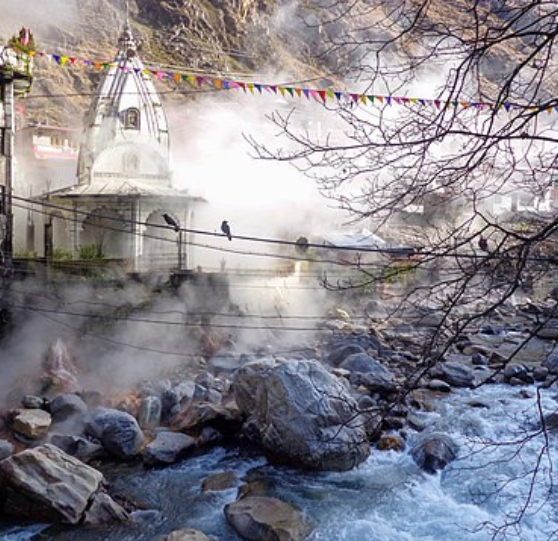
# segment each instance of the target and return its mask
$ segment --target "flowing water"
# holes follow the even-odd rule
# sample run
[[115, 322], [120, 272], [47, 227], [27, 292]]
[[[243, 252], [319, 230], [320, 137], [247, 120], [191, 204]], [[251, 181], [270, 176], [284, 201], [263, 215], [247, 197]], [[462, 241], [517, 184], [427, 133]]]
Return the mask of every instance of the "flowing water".
[[[539, 418], [535, 388], [526, 389], [534, 396], [526, 399], [517, 387], [487, 386], [478, 390], [459, 391], [438, 403], [436, 411], [423, 415], [434, 427], [452, 436], [460, 445], [459, 458], [441, 473], [429, 475], [419, 470], [407, 452], [373, 452], [368, 461], [353, 471], [341, 473], [306, 473], [269, 466], [262, 457], [248, 456], [238, 450], [218, 448], [206, 455], [195, 457], [169, 468], [145, 471], [129, 466], [121, 466], [106, 473], [115, 491], [140, 502], [146, 510], [136, 514], [134, 524], [107, 528], [94, 528], [0, 527], [0, 539], [4, 541], [151, 541], [158, 535], [183, 527], [199, 529], [219, 541], [235, 541], [239, 539], [225, 521], [222, 506], [236, 499], [236, 489], [201, 494], [201, 481], [211, 473], [234, 470], [241, 476], [251, 471], [269, 487], [270, 494], [290, 502], [304, 511], [316, 528], [308, 541], [482, 541], [490, 539], [532, 541], [558, 539], [558, 490], [551, 484], [553, 461], [558, 460], [558, 431], [551, 433], [548, 441], [534, 429]], [[554, 398], [558, 390], [545, 390], [540, 403], [546, 412], [556, 411], [558, 404]], [[409, 443], [418, 436], [410, 431]]]

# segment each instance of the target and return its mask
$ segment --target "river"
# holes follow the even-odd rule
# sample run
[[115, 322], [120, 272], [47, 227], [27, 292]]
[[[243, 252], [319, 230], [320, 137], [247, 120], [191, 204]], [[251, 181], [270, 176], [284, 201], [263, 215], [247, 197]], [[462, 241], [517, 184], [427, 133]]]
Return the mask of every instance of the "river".
[[[206, 476], [217, 472], [235, 470], [241, 476], [251, 472], [268, 485], [270, 494], [290, 502], [304, 511], [314, 524], [316, 529], [307, 541], [484, 541], [490, 539], [532, 541], [558, 539], [558, 489], [552, 486], [552, 465], [558, 458], [558, 432], [551, 433], [547, 445], [543, 434], [533, 436], [539, 415], [535, 388], [493, 385], [474, 390], [460, 390], [437, 402], [435, 411], [420, 414], [436, 428], [451, 435], [460, 445], [459, 458], [441, 473], [429, 475], [419, 470], [407, 452], [374, 452], [366, 462], [353, 471], [341, 473], [305, 473], [271, 466], [261, 457], [247, 454], [241, 450], [220, 448], [164, 469], [144, 470], [124, 465], [106, 472], [114, 491], [128, 495], [150, 511], [137, 512], [134, 524], [107, 528], [50, 528], [46, 525], [20, 526], [0, 525], [0, 541], [151, 541], [158, 535], [183, 527], [198, 529], [220, 541], [236, 541], [240, 539], [224, 520], [223, 506], [235, 499], [237, 489], [201, 494], [201, 483]], [[545, 412], [557, 411], [556, 388], [543, 391], [541, 402]], [[409, 444], [418, 435], [410, 431]], [[538, 463], [538, 475], [532, 476]], [[510, 525], [501, 531], [497, 529], [506, 524]]]

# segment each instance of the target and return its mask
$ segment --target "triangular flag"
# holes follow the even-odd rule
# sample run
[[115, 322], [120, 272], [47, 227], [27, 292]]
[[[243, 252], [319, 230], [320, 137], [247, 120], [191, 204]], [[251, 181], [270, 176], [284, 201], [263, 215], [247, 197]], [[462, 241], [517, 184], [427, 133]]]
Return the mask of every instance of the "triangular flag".
[[141, 68], [134, 68], [134, 72], [137, 74], [138, 74], [142, 71]]
[[243, 82], [239, 82], [238, 84], [241, 89], [245, 92], [246, 92], [246, 84]]
[[331, 98], [329, 99], [334, 99], [335, 97], [335, 93], [333, 91], [329, 90], [325, 92], [327, 97]]
[[280, 87], [277, 87], [278, 90], [280, 94], [284, 97], [285, 95], [285, 91], [286, 91], [284, 87], [278, 86]]
[[381, 103], [383, 103], [384, 97], [382, 96], [376, 96], [376, 99]]
[[318, 93], [319, 96], [325, 105], [326, 102], [326, 91], [324, 90], [319, 90]]
[[255, 84], [252, 86], [258, 90], [261, 95], [262, 92], [262, 85], [260, 84]]
[[361, 103], [366, 104], [366, 99], [367, 99], [366, 95], [362, 94], [364, 95], [360, 95], [359, 98], [361, 102]]
[[56, 61], [55, 62], [59, 64], [61, 63], [61, 59], [60, 55], [52, 54], [52, 59]]
[[355, 103], [357, 103], [359, 99], [359, 95], [357, 94], [350, 94], [350, 96], [354, 102]]
[[277, 86], [273, 85], [271, 85], [266, 88], [268, 89], [274, 93], [275, 94], [277, 94]]
[[76, 57], [69, 57], [70, 65], [73, 66], [74, 66], [76, 59]]
[[65, 56], [61, 56], [60, 59], [60, 65], [63, 66], [68, 62], [69, 58], [70, 57]]
[[415, 98], [411, 98], [410, 101], [413, 104], [417, 104], [418, 102], [419, 101]]
[[457, 101], [452, 101], [451, 104], [453, 107], [457, 107], [458, 103]]
[[306, 98], [309, 98], [310, 93], [309, 89], [304, 88], [303, 90], [302, 88], [302, 91]]
[[385, 98], [387, 99], [386, 100], [387, 104], [391, 106], [391, 102], [392, 98], [389, 96]]
[[460, 102], [460, 105], [464, 108], [466, 108], [470, 105], [466, 102]]
[[439, 110], [440, 106], [440, 100], [434, 100], [434, 103], [437, 109], [438, 108]]
[[222, 83], [222, 88], [228, 90], [230, 87], [230, 82], [225, 80], [223, 80]]
[[424, 106], [426, 105], [426, 101], [424, 99], [420, 99], [418, 100], [421, 105]]
[[369, 101], [373, 104], [375, 99], [375, 96], [371, 95], [368, 95], [367, 97]]
[[249, 91], [253, 94], [254, 86], [254, 84], [252, 83], [247, 83], [246, 85]]
[[340, 100], [342, 95], [342, 93], [338, 91], [333, 93], [335, 94], [334, 95], [337, 100]]
[[196, 83], [199, 88], [201, 88], [202, 84], [204, 81], [203, 77], [199, 76], [196, 76]]
[[[299, 96], [297, 97], [301, 97], [302, 93], [302, 89], [300, 88], [296, 88], [294, 89], [296, 93]], [[289, 90], [288, 88], [287, 90]]]
[[[294, 97], [294, 92], [293, 88], [289, 87], [287, 87], [286, 90], [290, 95], [292, 97]], [[300, 97], [300, 94], [299, 95]]]
[[176, 82], [180, 82], [181, 80], [181, 75], [177, 73], [174, 73], [173, 76], [174, 81]]
[[395, 97], [393, 98], [394, 100], [397, 104], [401, 104], [402, 103], [402, 99], [398, 97]]
[[505, 103], [504, 106], [507, 112], [509, 112], [511, 107], [511, 104], [509, 103]]
[[104, 62], [106, 63], [102, 63], [102, 65], [103, 69], [107, 69], [110, 65], [111, 64]]
[[219, 89], [219, 90], [223, 88], [223, 81], [220, 79], [215, 78], [213, 79], [213, 83], [215, 87], [215, 88]]

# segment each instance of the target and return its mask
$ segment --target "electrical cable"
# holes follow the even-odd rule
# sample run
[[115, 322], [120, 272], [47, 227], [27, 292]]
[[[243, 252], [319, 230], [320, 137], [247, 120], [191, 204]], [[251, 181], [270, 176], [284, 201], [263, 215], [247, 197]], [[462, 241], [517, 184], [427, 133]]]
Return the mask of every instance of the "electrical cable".
[[[16, 310], [22, 310], [63, 315], [75, 317], [128, 322], [175, 326], [188, 327], [199, 327], [199, 323], [158, 320], [149, 318], [137, 318], [112, 315], [92, 314], [55, 309], [41, 308], [34, 306], [14, 304], [15, 303], [7, 301], [7, 305]], [[331, 332], [331, 330], [317, 327], [297, 327], [279, 326], [257, 325], [244, 325], [230, 324], [210, 323], [207, 328], [220, 329], [251, 330], [290, 331], [319, 332]]]
[[[475, 253], [438, 251], [434, 248], [393, 247], [389, 248], [329, 245], [307, 242], [304, 246], [318, 250], [377, 254], [389, 256], [409, 256], [441, 258], [470, 259], [474, 260], [491, 259], [510, 259], [506, 254], [493, 253], [480, 255]], [[169, 230], [169, 225], [153, 224], [141, 221], [71, 209], [63, 206], [13, 195], [12, 198], [32, 204], [96, 218], [111, 220], [116, 222], [148, 226], [159, 229]], [[301, 245], [296, 241], [234, 234], [233, 239], [251, 242], [283, 246], [288, 246], [296, 248]], [[179, 231], [195, 235], [223, 238], [226, 234], [204, 230], [180, 227]], [[526, 260], [558, 264], [558, 258], [531, 256]], [[364, 267], [365, 263], [361, 264], [348, 262], [344, 265], [355, 268]], [[230, 251], [229, 249], [212, 247], [208, 244], [203, 247], [218, 249], [224, 251]], [[267, 256], [270, 254], [260, 254], [251, 252], [243, 255], [258, 255]], [[298, 258], [302, 261], [309, 261], [309, 258]], [[295, 261], [296, 257], [285, 256]], [[169, 242], [176, 242], [172, 239], [165, 239]], [[270, 255], [274, 257], [286, 257], [279, 255]], [[33, 212], [33, 208], [23, 207]], [[417, 265], [421, 262], [415, 259]], [[162, 237], [154, 237], [162, 240]]]

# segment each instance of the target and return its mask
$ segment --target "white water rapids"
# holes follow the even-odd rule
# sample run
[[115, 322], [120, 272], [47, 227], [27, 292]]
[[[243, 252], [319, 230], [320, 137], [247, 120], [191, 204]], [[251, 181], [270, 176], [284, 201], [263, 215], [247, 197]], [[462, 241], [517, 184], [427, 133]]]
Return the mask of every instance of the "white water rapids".
[[[159, 535], [183, 527], [197, 528], [219, 541], [235, 541], [239, 539], [225, 521], [222, 506], [236, 498], [236, 488], [218, 493], [200, 494], [201, 483], [208, 474], [235, 469], [240, 476], [257, 467], [257, 474], [270, 488], [271, 494], [290, 502], [303, 510], [316, 527], [308, 541], [482, 541], [490, 539], [532, 541], [558, 539], [558, 489], [552, 486], [552, 468], [558, 457], [558, 431], [549, 434], [548, 444], [543, 434], [534, 435], [539, 417], [535, 389], [492, 385], [473, 391], [458, 391], [437, 403], [435, 412], [421, 414], [439, 430], [452, 436], [460, 446], [459, 458], [441, 473], [430, 475], [420, 471], [406, 451], [402, 453], [373, 451], [368, 461], [353, 471], [342, 473], [304, 473], [272, 467], [259, 457], [246, 457], [235, 450], [217, 449], [206, 455], [192, 458], [169, 468], [144, 472], [130, 468], [108, 475], [114, 488], [140, 498], [147, 507], [155, 510], [146, 522], [107, 529], [46, 529], [37, 535], [39, 528], [0, 526], [0, 540], [5, 541], [86, 541], [102, 539], [106, 541], [151, 541]], [[556, 411], [558, 390], [554, 388], [542, 391], [541, 405], [546, 413]], [[418, 434], [409, 432], [409, 445]], [[525, 399], [525, 390], [534, 396]]]

